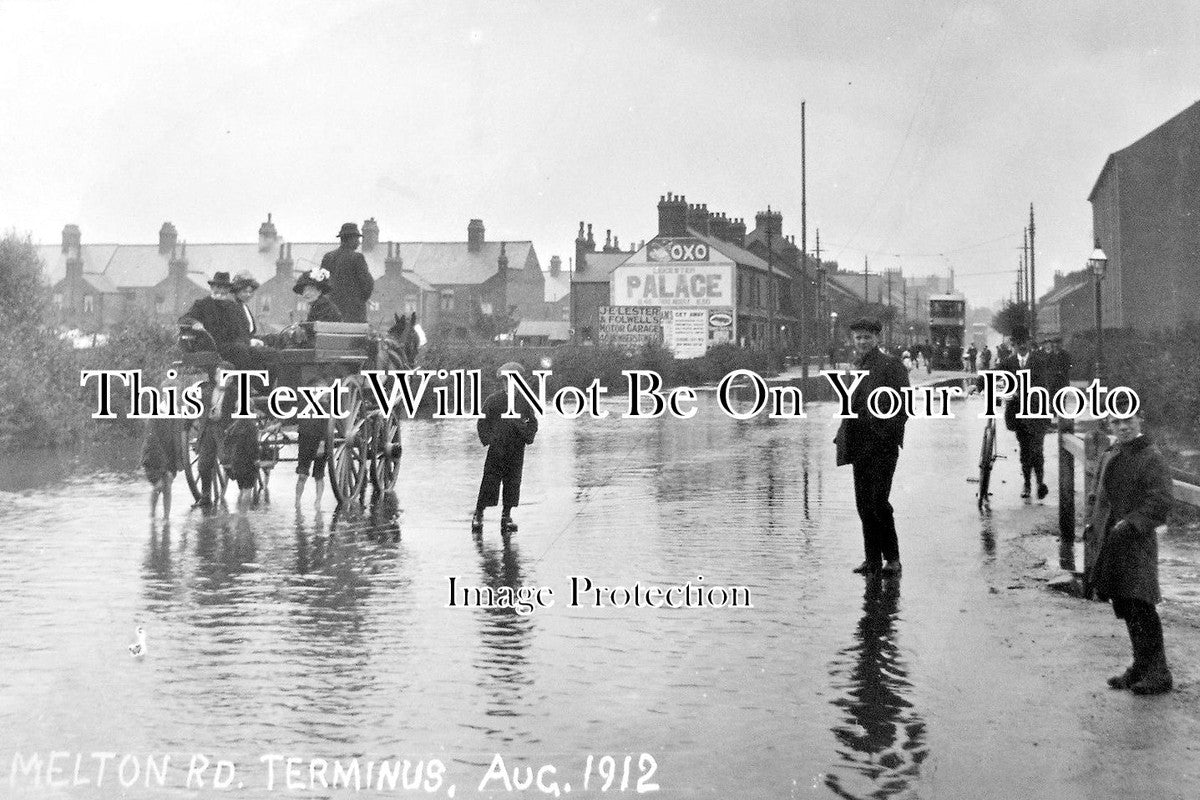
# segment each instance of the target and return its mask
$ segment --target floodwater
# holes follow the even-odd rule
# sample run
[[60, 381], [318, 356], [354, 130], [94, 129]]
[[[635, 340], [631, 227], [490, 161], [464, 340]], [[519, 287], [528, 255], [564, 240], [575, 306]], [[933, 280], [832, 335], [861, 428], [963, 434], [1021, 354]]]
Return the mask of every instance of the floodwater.
[[[808, 419], [733, 421], [705, 396], [696, 418], [648, 420], [609, 419], [547, 419], [527, 455], [519, 534], [503, 540], [494, 508], [481, 538], [468, 530], [483, 454], [470, 421], [408, 423], [400, 484], [373, 510], [343, 514], [292, 505], [294, 478], [285, 462], [272, 475], [270, 504], [241, 513], [192, 511], [180, 476], [170, 525], [150, 521], [134, 447], [116, 447], [78, 459], [32, 455], [0, 466], [0, 797], [361, 796], [545, 796], [535, 777], [579, 798], [644, 793], [667, 798], [914, 797], [1118, 797], [1128, 787], [1107, 779], [1117, 770], [1139, 790], [1195, 788], [1195, 774], [1174, 774], [1179, 754], [1192, 751], [1193, 721], [1158, 725], [1128, 695], [1098, 694], [1093, 685], [1114, 670], [1084, 641], [1048, 663], [1065, 618], [1085, 618], [1109, 633], [1105, 609], [1031, 590], [1015, 600], [1005, 584], [1012, 563], [1028, 560], [1054, 527], [1055, 508], [1017, 500], [1015, 457], [1002, 461], [993, 513], [980, 517], [970, 482], [981, 427], [973, 400], [957, 405], [958, 420], [911, 421], [893, 492], [905, 568], [902, 580], [866, 581], [848, 571], [862, 557], [849, 468], [834, 468], [830, 407], [810, 403]], [[571, 575], [605, 586], [700, 584], [747, 588], [754, 608], [571, 608]], [[474, 587], [552, 587], [556, 604], [524, 615], [507, 608], [447, 608], [449, 576]], [[1164, 544], [1168, 607], [1199, 606], [1193, 541], [1179, 536]], [[417, 789], [378, 792], [378, 765], [406, 760]], [[1150, 736], [1133, 756], [1086, 710], [1103, 702], [1129, 737]], [[217, 760], [233, 762], [228, 789], [211, 789]], [[533, 785], [507, 791], [517, 766], [535, 768]], [[146, 655], [130, 657], [136, 625], [146, 630]], [[499, 753], [509, 772], [479, 787]], [[162, 787], [146, 764], [167, 757]], [[214, 765], [187, 779], [197, 753]], [[112, 753], [101, 786], [95, 753]]]

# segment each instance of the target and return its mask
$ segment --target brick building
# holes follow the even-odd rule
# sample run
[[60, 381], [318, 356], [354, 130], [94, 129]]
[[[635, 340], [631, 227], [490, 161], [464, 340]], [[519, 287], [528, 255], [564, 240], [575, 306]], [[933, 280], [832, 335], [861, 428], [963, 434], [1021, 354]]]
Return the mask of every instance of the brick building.
[[[1102, 315], [1105, 328], [1126, 328], [1143, 331], [1172, 330], [1200, 318], [1200, 101], [1133, 143], [1109, 155], [1087, 200], [1092, 204], [1094, 236], [1109, 259], [1102, 284]], [[1080, 243], [1081, 264], [1091, 250], [1087, 243]]]

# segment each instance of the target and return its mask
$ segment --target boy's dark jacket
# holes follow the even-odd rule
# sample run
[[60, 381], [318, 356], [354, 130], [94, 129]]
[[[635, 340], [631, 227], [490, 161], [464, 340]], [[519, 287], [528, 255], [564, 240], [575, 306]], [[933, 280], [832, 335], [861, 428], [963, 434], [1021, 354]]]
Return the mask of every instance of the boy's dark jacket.
[[1159, 449], [1144, 435], [1126, 445], [1112, 445], [1102, 456], [1088, 500], [1089, 507], [1088, 522], [1084, 532], [1086, 543], [1085, 586], [1093, 590], [1102, 601], [1117, 597], [1135, 599], [1154, 604], [1161, 600], [1158, 577], [1158, 548], [1156, 528], [1165, 523], [1173, 500], [1173, 486], [1169, 470]]
[[872, 391], [885, 385], [897, 390], [909, 385], [908, 372], [901, 361], [876, 349], [861, 358], [854, 369], [870, 371], [851, 396], [851, 410], [857, 415], [857, 419], [847, 419], [842, 421], [834, 441], [837, 447], [837, 465], [839, 466], [870, 458], [882, 449], [902, 448], [907, 415], [902, 408], [897, 415], [889, 419], [877, 419], [868, 411], [867, 402]]
[[506, 419], [501, 416], [507, 409], [508, 400], [506, 391], [497, 391], [489, 395], [484, 401], [482, 411], [485, 416], [477, 421], [477, 432], [481, 443], [489, 448], [488, 462], [491, 462], [494, 452], [498, 457], [505, 453], [516, 452], [523, 452], [525, 446], [533, 443], [538, 429], [538, 422], [530, 406], [518, 395], [516, 399], [515, 410], [522, 415], [519, 419]]

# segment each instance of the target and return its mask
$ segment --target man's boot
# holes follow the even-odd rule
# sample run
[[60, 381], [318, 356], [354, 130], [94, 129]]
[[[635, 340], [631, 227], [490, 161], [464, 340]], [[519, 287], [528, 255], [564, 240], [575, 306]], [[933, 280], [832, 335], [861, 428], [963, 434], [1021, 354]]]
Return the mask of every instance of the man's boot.
[[1127, 690], [1135, 683], [1139, 681], [1145, 673], [1146, 667], [1144, 656], [1138, 645], [1133, 624], [1127, 617], [1125, 621], [1133, 652], [1134, 661], [1122, 674], [1111, 677], [1107, 681], [1110, 688], [1118, 690]]
[[1027, 499], [1031, 497], [1031, 476], [1029, 468], [1024, 467], [1022, 468], [1023, 478], [1023, 488], [1020, 496]]
[[1135, 621], [1138, 637], [1142, 644], [1146, 666], [1146, 671], [1140, 679], [1129, 687], [1132, 692], [1139, 695], [1154, 695], [1170, 691], [1173, 686], [1173, 679], [1166, 660], [1161, 625], [1156, 613], [1151, 609], [1149, 614], [1139, 614]]
[[471, 527], [472, 533], [481, 533], [483, 529], [483, 513], [480, 511], [476, 511], [472, 517], [471, 522]]

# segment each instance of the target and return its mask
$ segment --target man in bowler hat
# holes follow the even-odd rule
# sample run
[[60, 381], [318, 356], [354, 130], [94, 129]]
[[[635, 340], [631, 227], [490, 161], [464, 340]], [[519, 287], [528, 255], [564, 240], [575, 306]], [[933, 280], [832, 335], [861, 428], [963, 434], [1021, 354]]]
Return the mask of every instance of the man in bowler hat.
[[862, 526], [865, 560], [852, 571], [866, 575], [881, 574], [894, 577], [902, 571], [893, 511], [889, 498], [907, 418], [903, 408], [893, 417], [885, 419], [874, 416], [868, 409], [868, 398], [875, 389], [889, 387], [898, 391], [909, 385], [907, 370], [899, 360], [879, 350], [882, 325], [874, 319], [860, 318], [850, 325], [857, 357], [854, 369], [868, 372], [851, 397], [851, 410], [856, 417], [842, 420], [836, 439], [838, 465], [852, 464], [856, 504]]
[[324, 254], [320, 267], [329, 273], [331, 287], [330, 298], [338, 308], [345, 322], [366, 322], [366, 305], [373, 291], [374, 282], [362, 253], [357, 250], [362, 238], [357, 225], [352, 222], [346, 222], [339, 231], [340, 247]]
[[[1006, 428], [1014, 433], [1017, 438], [1023, 479], [1022, 498], [1031, 498], [1031, 479], [1036, 479], [1038, 500], [1044, 499], [1050, 491], [1044, 480], [1044, 438], [1050, 427], [1049, 421], [1044, 419], [1020, 419], [1017, 415], [1019, 402], [1014, 396], [1005, 402], [1004, 412]], [[1026, 370], [1030, 371], [1030, 386], [1049, 388], [1052, 382], [1050, 367], [1044, 354], [1032, 348], [1027, 329], [1019, 327], [1013, 330], [1011, 337], [1015, 350], [997, 364], [996, 369], [1007, 371], [1016, 375], [1017, 371]], [[977, 383], [977, 388], [983, 384]]]

